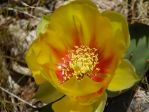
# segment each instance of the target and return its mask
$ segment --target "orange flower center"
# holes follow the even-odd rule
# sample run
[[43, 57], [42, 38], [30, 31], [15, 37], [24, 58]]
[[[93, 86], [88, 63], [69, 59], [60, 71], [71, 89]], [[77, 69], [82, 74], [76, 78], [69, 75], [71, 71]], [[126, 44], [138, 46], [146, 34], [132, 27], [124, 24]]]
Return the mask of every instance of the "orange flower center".
[[82, 80], [85, 75], [91, 77], [92, 79], [93, 72], [96, 71], [96, 72], [100, 70], [99, 68], [96, 68], [96, 66], [98, 63], [98, 56], [97, 49], [95, 48], [90, 48], [86, 46], [79, 46], [81, 47], [75, 46], [74, 50], [69, 51], [68, 55], [65, 56], [67, 57], [62, 58], [62, 64], [59, 64], [58, 67], [58, 78], [63, 82], [69, 79], [74, 76], [75, 76], [77, 80]]

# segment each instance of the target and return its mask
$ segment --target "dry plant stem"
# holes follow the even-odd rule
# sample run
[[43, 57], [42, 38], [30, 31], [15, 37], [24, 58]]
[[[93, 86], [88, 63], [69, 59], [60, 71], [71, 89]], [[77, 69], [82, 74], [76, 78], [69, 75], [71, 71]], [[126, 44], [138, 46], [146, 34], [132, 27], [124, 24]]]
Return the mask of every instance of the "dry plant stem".
[[12, 61], [12, 70], [13, 70], [18, 73], [21, 74], [23, 74], [25, 76], [31, 76], [31, 72], [28, 68], [21, 66], [17, 63]]
[[16, 95], [12, 93], [0, 86], [0, 89], [6, 93], [17, 99], [22, 102], [30, 106], [35, 109], [37, 109], [37, 107], [30, 103], [22, 99]]
[[[11, 77], [9, 75], [8, 80], [11, 88], [13, 88]], [[15, 100], [13, 96], [11, 96], [11, 99], [12, 103], [15, 104]], [[13, 111], [17, 112], [18, 110], [16, 106], [14, 105], [13, 105], [13, 109], [15, 109]]]
[[149, 14], [148, 16], [149, 8], [149, 1], [145, 0], [147, 1], [143, 0], [127, 0], [129, 1], [128, 4], [129, 2], [128, 7], [130, 14], [130, 18], [128, 18], [131, 23], [139, 22], [140, 24], [140, 22], [148, 25], [149, 23], [149, 18], [148, 20]]
[[3, 58], [10, 59], [21, 63], [25, 64], [25, 61], [22, 61], [16, 58], [10, 56], [4, 55], [3, 54]]
[[28, 7], [32, 9], [36, 9], [35, 8], [41, 11], [44, 11], [46, 13], [51, 13], [52, 11], [45, 9], [44, 9], [40, 7], [34, 7], [29, 5], [22, 1], [21, 0], [21, 4], [24, 6]]
[[39, 22], [40, 20], [41, 19], [37, 17], [32, 15], [33, 14], [29, 14], [28, 12], [18, 10], [13, 8], [7, 7], [7, 11], [8, 10], [16, 12], [19, 12], [24, 14], [28, 16], [38, 20]]
[[[147, 76], [145, 76], [144, 81], [144, 82], [147, 86], [147, 90], [149, 90], [149, 86]], [[149, 98], [148, 101], [149, 103]]]

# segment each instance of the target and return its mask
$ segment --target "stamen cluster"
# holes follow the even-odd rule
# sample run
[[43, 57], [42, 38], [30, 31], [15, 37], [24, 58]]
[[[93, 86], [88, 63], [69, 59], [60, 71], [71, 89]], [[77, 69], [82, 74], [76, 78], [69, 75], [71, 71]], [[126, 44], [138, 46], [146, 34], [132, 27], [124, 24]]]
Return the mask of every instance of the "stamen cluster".
[[94, 69], [96, 65], [98, 62], [98, 56], [97, 49], [95, 48], [90, 48], [86, 46], [75, 46], [75, 48], [73, 50], [69, 51], [68, 55], [64, 58], [63, 59], [63, 65], [62, 63], [59, 67], [60, 70], [61, 68], [61, 72], [63, 77], [65, 81], [69, 79], [74, 76], [75, 76], [77, 80], [81, 80], [86, 75], [90, 77], [90, 75]]

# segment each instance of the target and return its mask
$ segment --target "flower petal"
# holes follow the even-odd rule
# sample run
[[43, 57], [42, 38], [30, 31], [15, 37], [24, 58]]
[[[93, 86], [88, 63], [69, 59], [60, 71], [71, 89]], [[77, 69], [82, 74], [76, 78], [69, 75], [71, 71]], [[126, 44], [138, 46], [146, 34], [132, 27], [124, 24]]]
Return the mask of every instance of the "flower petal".
[[137, 75], [134, 67], [130, 63], [128, 60], [122, 60], [122, 61], [118, 67], [116, 71], [114, 76], [113, 77], [113, 78], [108, 87], [108, 90], [113, 91], [119, 91], [130, 88], [131, 87], [137, 82], [139, 81], [139, 79]]
[[128, 26], [126, 18], [119, 13], [112, 11], [106, 11], [102, 13], [102, 15], [108, 18], [112, 23], [112, 25], [114, 29], [115, 33], [119, 33], [115, 31], [118, 31], [116, 30], [120, 31], [121, 35], [120, 40], [123, 40], [122, 44], [123, 43], [126, 49], [127, 47], [128, 49], [130, 42], [129, 35]]
[[80, 105], [79, 102], [75, 101], [74, 101], [68, 97], [66, 96], [60, 100], [59, 101], [54, 103], [52, 106], [52, 107], [54, 111], [55, 112], [92, 112], [93, 111], [93, 107], [90, 105]]
[[47, 81], [44, 77], [40, 71], [32, 71], [34, 79], [37, 85], [38, 84], [39, 85], [45, 83]]
[[[59, 41], [65, 42], [70, 39], [74, 46], [77, 45], [83, 44], [88, 45], [90, 41], [91, 37], [93, 34], [94, 30], [93, 30], [95, 23], [93, 20], [98, 16], [100, 15], [97, 8], [95, 4], [94, 4], [89, 0], [81, 1], [83, 0], [75, 0], [77, 1], [72, 1], [72, 2], [59, 8], [51, 15], [51, 20], [50, 18], [51, 23], [50, 26], [55, 26], [57, 31], [58, 28], [60, 32], [56, 33], [56, 35], [60, 36], [54, 38], [59, 38]], [[68, 43], [67, 41], [66, 45]]]
[[83, 0], [77, 0], [72, 2], [67, 5], [62, 6], [56, 10], [53, 14], [45, 16], [44, 17], [37, 28], [37, 34], [42, 33], [39, 37], [43, 36], [42, 37], [52, 49], [53, 51], [53, 48], [57, 50], [58, 48], [61, 52], [61, 50], [67, 50], [75, 46], [76, 45], [80, 46], [81, 43], [85, 44], [89, 43], [90, 39], [91, 36], [90, 36], [93, 31], [93, 24], [92, 20], [94, 19], [96, 15], [100, 15], [99, 14], [97, 7], [89, 0], [81, 1]]
[[72, 99], [66, 96], [57, 102], [55, 102], [52, 106], [52, 107], [54, 111], [55, 112], [95, 112], [93, 111], [98, 112], [103, 112], [106, 104], [107, 99], [107, 95], [108, 94], [104, 93], [99, 97], [97, 97], [99, 98], [95, 100], [97, 101], [92, 104], [81, 104], [80, 101], [75, 100], [77, 99]]
[[25, 58], [27, 63], [33, 74], [33, 76], [37, 84], [40, 84], [46, 81], [41, 74], [41, 70], [40, 72], [41, 67], [37, 60], [39, 59], [37, 59], [37, 55], [38, 55], [40, 51], [40, 47], [38, 45], [37, 47], [35, 43], [34, 45], [32, 45], [28, 51], [27, 50], [26, 57]]
[[[69, 96], [82, 96], [90, 94], [95, 93], [99, 90], [103, 88], [103, 83], [99, 82], [96, 82], [90, 79], [89, 77], [85, 76], [82, 80], [78, 81], [77, 81], [75, 77], [72, 77], [71, 79], [60, 85], [62, 87], [60, 87], [63, 91], [63, 92]], [[100, 92], [99, 94], [101, 94]], [[70, 89], [71, 88], [73, 89]]]
[[126, 21], [124, 17], [121, 15], [115, 12], [111, 11], [106, 11], [101, 14], [102, 16], [103, 17], [98, 17], [97, 21], [96, 19], [95, 34], [94, 33], [95, 39], [93, 40], [97, 43], [95, 43], [96, 46], [99, 50], [99, 63], [98, 65], [100, 69], [101, 67], [101, 71], [100, 73], [104, 74], [106, 73], [113, 74], [116, 68], [119, 63], [119, 60], [123, 57], [125, 52], [129, 45], [129, 37], [128, 26]]
[[39, 38], [33, 42], [29, 49], [26, 53], [26, 57], [25, 58], [27, 63], [33, 74], [33, 78], [34, 77], [37, 84], [40, 84], [47, 81], [47, 79], [49, 80], [50, 78], [46, 78], [50, 76], [45, 76], [44, 69], [46, 69], [45, 65], [46, 66], [48, 64], [50, 63], [48, 62], [52, 62], [52, 59], [50, 57], [50, 49], [49, 51], [48, 47], [45, 43], [41, 38]]

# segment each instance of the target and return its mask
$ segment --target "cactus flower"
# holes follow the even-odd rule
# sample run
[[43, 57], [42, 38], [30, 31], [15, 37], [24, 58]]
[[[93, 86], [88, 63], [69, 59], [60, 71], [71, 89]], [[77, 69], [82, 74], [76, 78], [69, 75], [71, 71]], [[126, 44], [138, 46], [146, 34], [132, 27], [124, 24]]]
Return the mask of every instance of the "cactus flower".
[[[129, 33], [127, 23], [125, 19], [122, 15], [112, 11], [106, 11], [101, 13], [98, 9], [95, 4], [88, 0], [75, 0], [66, 5], [62, 6], [49, 16], [45, 17], [41, 22], [37, 30], [37, 38], [32, 44], [26, 54], [26, 59], [27, 63], [33, 74], [33, 76], [37, 84], [41, 84], [48, 81], [56, 88], [68, 97], [62, 100], [63, 104], [56, 104], [61, 106], [67, 102], [68, 106], [62, 111], [67, 112], [84, 112], [86, 108], [89, 112], [93, 112], [91, 108], [87, 106], [99, 101], [100, 97], [104, 95], [103, 94], [107, 88], [110, 90], [118, 91], [129, 88], [136, 82], [137, 78], [135, 71], [131, 64], [126, 60], [123, 59], [126, 51], [129, 46]], [[126, 78], [127, 80], [131, 80], [127, 84], [122, 80]], [[55, 112], [60, 112], [55, 109], [58, 106], [54, 106], [54, 108]], [[75, 107], [81, 111], [75, 111]]]

